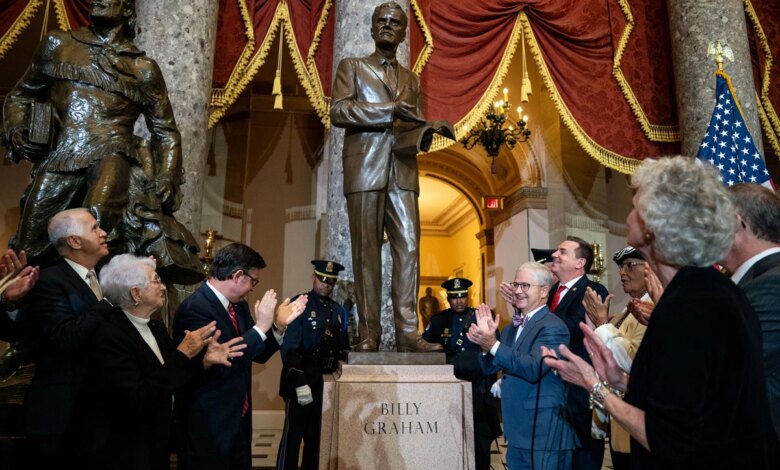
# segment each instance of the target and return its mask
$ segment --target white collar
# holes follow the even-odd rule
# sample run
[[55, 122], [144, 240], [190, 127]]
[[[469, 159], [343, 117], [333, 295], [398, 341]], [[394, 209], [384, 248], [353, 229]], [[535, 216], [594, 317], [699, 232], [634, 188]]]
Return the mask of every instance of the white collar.
[[540, 310], [544, 307], [546, 307], [546, 305], [547, 304], [543, 303], [541, 305], [532, 311], [525, 315], [525, 322], [528, 322], [532, 317], [534, 315]]
[[212, 291], [216, 296], [226, 311], [228, 310], [228, 306], [230, 302], [228, 298], [225, 296], [217, 289], [207, 281], [206, 280], [206, 284]]
[[582, 275], [577, 277], [571, 280], [564, 284], [563, 284], [566, 288], [565, 292], [571, 289], [581, 278], [585, 276], [584, 274]]
[[141, 318], [131, 314], [123, 310], [123, 312], [126, 316], [133, 324], [136, 328], [140, 330], [144, 330], [149, 329], [148, 325], [150, 320], [149, 318]]
[[755, 255], [747, 260], [741, 265], [737, 269], [731, 277], [731, 280], [736, 284], [738, 284], [744, 276], [757, 262], [766, 257], [770, 255], [775, 253], [780, 252], [780, 247], [774, 247], [765, 250]]
[[79, 276], [82, 279], [86, 282], [88, 282], [87, 275], [91, 270], [65, 257], [63, 258], [69, 265]]

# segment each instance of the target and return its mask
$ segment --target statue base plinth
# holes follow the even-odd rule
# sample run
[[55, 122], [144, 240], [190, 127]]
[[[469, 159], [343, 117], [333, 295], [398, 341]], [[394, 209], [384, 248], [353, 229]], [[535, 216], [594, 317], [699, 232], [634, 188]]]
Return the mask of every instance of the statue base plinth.
[[[451, 470], [474, 469], [473, 415], [472, 410], [471, 383], [457, 379], [454, 375], [452, 365], [444, 364], [444, 353], [357, 353], [349, 352], [349, 363], [341, 362], [336, 373], [324, 377], [323, 403], [319, 469], [324, 470], [351, 469], [355, 468], [394, 469], [446, 468]], [[419, 364], [423, 360], [435, 361], [435, 364]], [[397, 364], [403, 361], [419, 361], [412, 364]]]

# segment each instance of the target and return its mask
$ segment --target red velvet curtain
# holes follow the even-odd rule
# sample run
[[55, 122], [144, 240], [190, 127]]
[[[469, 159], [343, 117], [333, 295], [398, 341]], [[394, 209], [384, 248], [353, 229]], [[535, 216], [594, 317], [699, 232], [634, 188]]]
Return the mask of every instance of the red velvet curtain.
[[[649, 72], [651, 65], [643, 56], [658, 56], [669, 49], [668, 29], [661, 28], [651, 43], [647, 27], [633, 29], [638, 34], [624, 46], [623, 68], [627, 88], [622, 89], [613, 73], [614, 61], [627, 21], [621, 7], [630, 8], [627, 3], [614, 0], [494, 0], [475, 3], [458, 0], [420, 0], [431, 5], [427, 21], [434, 39], [433, 53], [422, 74], [427, 115], [467, 124], [467, 118], [480, 111], [474, 109], [496, 76], [510, 40], [519, 12], [525, 12], [531, 33], [532, 52], [537, 52], [552, 86], [553, 97], [565, 122], [588, 153], [606, 165], [624, 171], [631, 171], [639, 159], [679, 152], [679, 144], [652, 141], [638, 121], [634, 111], [640, 109], [650, 123], [675, 127], [676, 119], [672, 88], [669, 61], [659, 61], [666, 67], [657, 72]], [[647, 51], [647, 46], [660, 43], [668, 46], [656, 53]], [[636, 3], [648, 9], [659, 1], [644, 0]], [[623, 90], [629, 88], [633, 91], [634, 110]], [[635, 19], [649, 17], [659, 19], [660, 15], [635, 14]]]
[[751, 55], [754, 73], [755, 85], [759, 98], [760, 107], [763, 111], [761, 117], [762, 125], [775, 154], [780, 155], [780, 120], [777, 113], [780, 108], [780, 40], [780, 0], [755, 0], [746, 2], [747, 21], [751, 46]]
[[0, 0], [0, 58], [2, 58], [12, 47], [18, 36], [29, 23], [32, 18], [41, 5], [41, 0]]

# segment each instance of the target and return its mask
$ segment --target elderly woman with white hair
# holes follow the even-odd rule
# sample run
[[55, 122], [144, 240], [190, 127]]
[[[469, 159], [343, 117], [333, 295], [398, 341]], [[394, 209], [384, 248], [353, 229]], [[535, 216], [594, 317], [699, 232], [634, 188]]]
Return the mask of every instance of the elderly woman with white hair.
[[214, 322], [187, 334], [178, 346], [169, 338], [165, 325], [149, 318], [164, 304], [165, 287], [156, 273], [154, 259], [124, 254], [116, 256], [100, 271], [101, 287], [106, 301], [99, 303], [101, 321], [93, 340], [90, 352], [92, 369], [89, 401], [81, 404], [84, 412], [81, 431], [86, 433], [84, 453], [88, 468], [140, 469], [153, 470], [169, 468], [172, 438], [172, 393], [185, 383], [196, 378], [204, 369], [214, 364], [231, 365], [230, 359], [243, 355], [240, 337], [224, 343], [218, 343], [219, 333]]
[[[634, 207], [628, 217], [628, 242], [638, 249], [660, 279], [664, 291], [655, 308], [628, 375], [619, 369], [612, 354], [589, 327], [581, 323], [593, 367], [561, 346], [562, 359], [545, 359], [565, 380], [588, 389], [592, 406], [604, 409], [632, 435], [631, 460], [634, 469], [727, 469], [739, 468], [778, 469], [776, 438], [771, 424], [761, 356], [761, 330], [756, 316], [742, 291], [712, 266], [730, 248], [736, 225], [735, 210], [714, 169], [689, 158], [675, 157], [645, 161], [634, 174], [632, 182], [636, 190], [633, 200]], [[555, 356], [555, 350], [544, 348], [545, 355]]]

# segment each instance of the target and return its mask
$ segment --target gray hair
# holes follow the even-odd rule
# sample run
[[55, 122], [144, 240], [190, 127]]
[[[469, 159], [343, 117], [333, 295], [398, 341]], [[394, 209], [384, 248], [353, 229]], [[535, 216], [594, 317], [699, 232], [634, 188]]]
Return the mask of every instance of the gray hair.
[[553, 282], [553, 276], [550, 268], [543, 264], [535, 262], [525, 262], [517, 268], [516, 272], [526, 272], [531, 274], [538, 285], [545, 286], [549, 289], [551, 289]]
[[52, 217], [48, 223], [47, 230], [50, 243], [55, 246], [58, 253], [62, 255], [69, 250], [69, 245], [67, 245], [67, 237], [72, 236], [83, 236], [87, 230], [81, 220], [77, 219], [77, 215], [85, 213], [92, 215], [90, 211], [86, 208], [74, 208], [59, 212]]
[[731, 200], [735, 205], [737, 212], [754, 235], [759, 239], [774, 243], [780, 243], [780, 195], [763, 186], [753, 183], [739, 183], [728, 188]]
[[128, 310], [134, 303], [130, 293], [131, 288], [135, 287], [144, 288], [150, 283], [146, 273], [142, 270], [142, 266], [149, 266], [156, 269], [155, 261], [148, 257], [142, 257], [131, 254], [122, 254], [114, 257], [100, 270], [100, 284], [104, 297], [113, 304]]
[[689, 157], [678, 156], [644, 161], [632, 177], [632, 186], [637, 189], [636, 210], [647, 228], [655, 235], [652, 242], [654, 256], [657, 261], [673, 266], [709, 266], [722, 259], [732, 244], [736, 226], [736, 210], [720, 180], [716, 168]]

